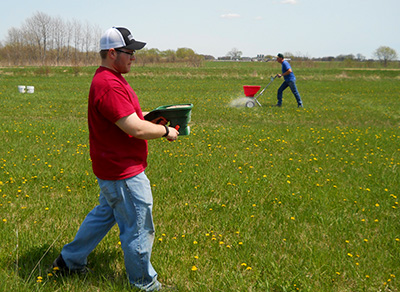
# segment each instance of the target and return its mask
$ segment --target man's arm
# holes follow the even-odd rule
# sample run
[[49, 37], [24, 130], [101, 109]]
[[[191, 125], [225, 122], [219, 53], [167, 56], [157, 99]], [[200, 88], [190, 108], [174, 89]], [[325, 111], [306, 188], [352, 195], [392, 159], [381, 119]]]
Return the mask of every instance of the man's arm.
[[280, 77], [289, 75], [292, 71], [292, 70], [290, 67], [287, 71], [282, 74], [278, 74], [279, 79]]
[[136, 113], [130, 115], [122, 118], [118, 120], [115, 124], [122, 130], [126, 133], [134, 137], [139, 139], [143, 139], [147, 140], [160, 138], [167, 134], [165, 137], [169, 140], [173, 141], [177, 139], [179, 132], [174, 128], [168, 126], [168, 132], [165, 126], [151, 123], [151, 122], [145, 120], [141, 120]]

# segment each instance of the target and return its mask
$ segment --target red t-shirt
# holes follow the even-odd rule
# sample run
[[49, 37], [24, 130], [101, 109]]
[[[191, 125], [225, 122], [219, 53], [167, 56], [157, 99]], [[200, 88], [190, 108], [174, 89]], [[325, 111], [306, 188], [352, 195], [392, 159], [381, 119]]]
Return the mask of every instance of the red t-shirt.
[[138, 139], [123, 132], [114, 122], [126, 116], [136, 113], [140, 119], [143, 119], [142, 111], [137, 97], [134, 91], [121, 74], [108, 69], [104, 67], [99, 67], [96, 72], [93, 78], [89, 94], [88, 115], [89, 131], [90, 153], [94, 174], [99, 178], [105, 180], [118, 180], [128, 178], [136, 175], [144, 171], [147, 165], [147, 159], [148, 149], [147, 140]]

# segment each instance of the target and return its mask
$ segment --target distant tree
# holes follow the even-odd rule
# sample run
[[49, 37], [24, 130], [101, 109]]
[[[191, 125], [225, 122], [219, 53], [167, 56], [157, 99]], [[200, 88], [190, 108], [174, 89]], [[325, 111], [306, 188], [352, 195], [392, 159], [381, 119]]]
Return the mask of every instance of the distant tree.
[[137, 63], [139, 63], [143, 66], [144, 66], [149, 63], [155, 63], [159, 62], [160, 58], [160, 52], [159, 50], [154, 48], [150, 49], [144, 48], [144, 49], [139, 51], [136, 56], [137, 60], [136, 58]]
[[387, 66], [388, 61], [392, 61], [397, 59], [397, 52], [393, 49], [389, 47], [385, 46], [381, 46], [374, 52], [374, 56], [378, 58], [378, 60], [382, 61], [385, 67]]
[[227, 53], [227, 56], [234, 60], [239, 60], [241, 57], [243, 53], [236, 48], [233, 48], [232, 50]]
[[65, 44], [64, 45], [65, 26], [63, 22], [60, 18], [57, 18], [53, 20], [53, 36], [54, 48], [56, 51], [56, 64], [58, 65], [61, 59], [61, 56], [62, 50]]
[[35, 45], [38, 47], [41, 61], [44, 63], [46, 59], [46, 55], [49, 43], [51, 29], [50, 27], [51, 21], [51, 17], [47, 14], [40, 12], [36, 12], [32, 17], [27, 19], [25, 23], [25, 27], [24, 30], [26, 38], [31, 40], [31, 45]]
[[167, 50], [160, 53], [160, 54], [163, 59], [167, 62], [175, 62], [177, 58], [176, 53], [174, 50]]
[[191, 57], [195, 55], [195, 53], [192, 49], [188, 48], [178, 48], [176, 52], [176, 55], [178, 59], [187, 60]]
[[215, 57], [211, 55], [202, 55], [204, 58], [204, 60], [215, 60]]
[[269, 54], [270, 55], [266, 55], [265, 54], [264, 59], [266, 62], [275, 60], [276, 58], [276, 56]]
[[76, 65], [79, 63], [79, 54], [82, 43], [82, 26], [80, 22], [78, 22], [75, 18], [72, 23], [72, 28], [73, 32], [72, 37], [73, 41], [74, 53], [73, 64]]
[[360, 53], [359, 52], [356, 56], [357, 60], [360, 61], [365, 61], [366, 59], [366, 57]]
[[179, 61], [183, 61], [195, 67], [199, 67], [202, 63], [204, 59], [204, 57], [196, 54], [193, 49], [187, 48], [178, 48], [176, 52], [176, 56], [178, 60]]
[[326, 56], [319, 59], [322, 61], [326, 61], [330, 62], [335, 61], [335, 57], [331, 56]]
[[[294, 57], [295, 57], [293, 53], [289, 52], [284, 52], [283, 54], [286, 60], [287, 59], [294, 59]], [[276, 56], [275, 57], [276, 59]]]
[[343, 55], [344, 54], [337, 56], [336, 59], [338, 61], [353, 60], [355, 59], [355, 56], [353, 54]]

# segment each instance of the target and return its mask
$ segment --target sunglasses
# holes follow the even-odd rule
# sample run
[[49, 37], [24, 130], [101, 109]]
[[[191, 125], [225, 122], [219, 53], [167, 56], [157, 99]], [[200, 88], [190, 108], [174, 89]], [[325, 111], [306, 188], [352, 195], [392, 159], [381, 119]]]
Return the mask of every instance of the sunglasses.
[[127, 54], [128, 55], [130, 55], [130, 57], [133, 57], [135, 53], [135, 51], [129, 52], [119, 49], [114, 49], [115, 51]]

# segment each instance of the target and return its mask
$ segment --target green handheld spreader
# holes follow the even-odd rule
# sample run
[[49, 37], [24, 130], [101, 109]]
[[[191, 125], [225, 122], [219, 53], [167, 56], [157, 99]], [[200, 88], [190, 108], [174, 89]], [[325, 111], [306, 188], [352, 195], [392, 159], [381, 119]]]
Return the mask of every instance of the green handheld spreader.
[[147, 120], [157, 124], [162, 123], [160, 122], [165, 121], [169, 122], [169, 127], [174, 127], [179, 126], [179, 135], [190, 135], [190, 128], [188, 125], [191, 119], [191, 111], [193, 107], [193, 104], [178, 104], [176, 105], [167, 105], [158, 107], [150, 112], [144, 117], [146, 121]]

